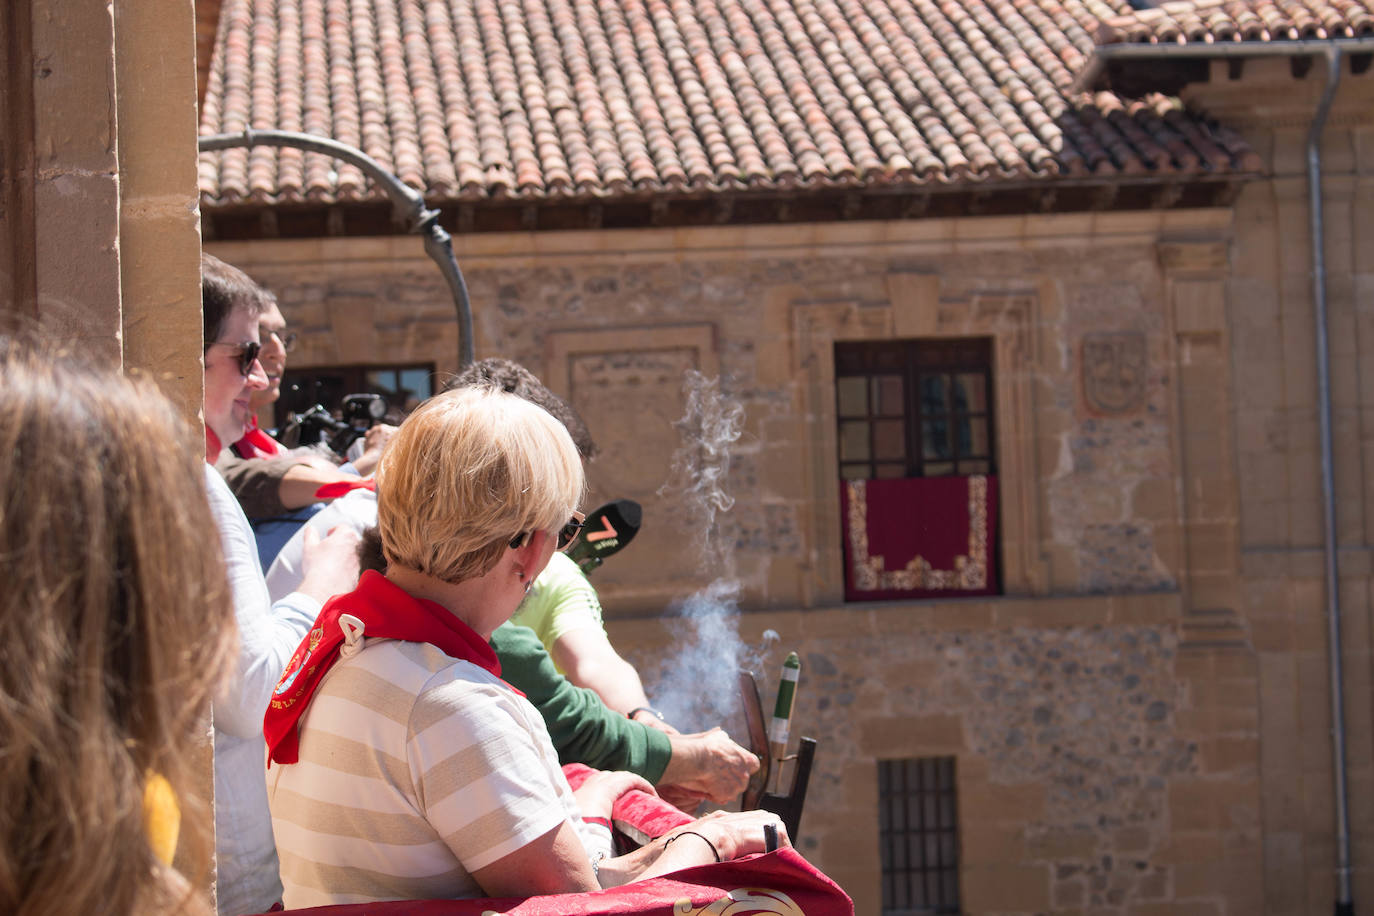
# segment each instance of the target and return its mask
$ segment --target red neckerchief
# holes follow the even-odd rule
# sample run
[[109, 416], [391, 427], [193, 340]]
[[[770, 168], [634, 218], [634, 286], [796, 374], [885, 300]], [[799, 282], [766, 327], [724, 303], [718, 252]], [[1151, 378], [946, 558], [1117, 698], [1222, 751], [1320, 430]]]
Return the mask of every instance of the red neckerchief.
[[331, 500], [345, 495], [349, 492], [358, 489], [376, 490], [374, 478], [359, 478], [351, 481], [339, 481], [322, 485], [315, 492], [314, 496], [320, 500]]
[[249, 427], [242, 438], [233, 444], [233, 449], [241, 458], [248, 459], [273, 457], [284, 452], [284, 447], [265, 432], [259, 428], [256, 416], [251, 416]]
[[452, 658], [466, 660], [499, 677], [501, 668], [498, 658], [487, 641], [438, 603], [413, 597], [376, 571], [365, 571], [354, 591], [335, 597], [325, 604], [313, 627], [296, 650], [277, 685], [264, 718], [264, 732], [272, 761], [287, 765], [299, 760], [299, 734], [297, 725], [322, 679], [339, 657], [345, 640], [339, 617], [347, 614], [362, 620], [364, 637], [394, 639], [432, 644]]

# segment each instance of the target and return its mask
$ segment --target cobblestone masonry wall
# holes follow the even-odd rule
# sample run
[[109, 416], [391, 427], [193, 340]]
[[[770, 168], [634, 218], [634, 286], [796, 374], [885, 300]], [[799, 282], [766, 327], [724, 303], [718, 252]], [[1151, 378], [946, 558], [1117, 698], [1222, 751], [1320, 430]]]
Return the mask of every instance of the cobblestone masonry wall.
[[[675, 348], [627, 350], [615, 344], [616, 331], [632, 329], [664, 334], [688, 322], [709, 325], [723, 390], [745, 408], [745, 434], [732, 446], [728, 490], [737, 502], [719, 522], [751, 604], [792, 605], [799, 597], [772, 565], [804, 556], [809, 493], [778, 483], [799, 479], [802, 448], [811, 424], [834, 423], [831, 417], [796, 415], [802, 378], [780, 386], [760, 381], [760, 360], [786, 358], [793, 345], [767, 327], [764, 301], [772, 290], [790, 288], [869, 307], [888, 305], [884, 278], [894, 271], [931, 271], [941, 276], [941, 307], [993, 292], [1032, 290], [1034, 332], [1039, 342], [1031, 367], [1038, 436], [1045, 445], [1037, 480], [1007, 482], [1036, 489], [1044, 501], [1042, 546], [1067, 558], [1056, 568], [1053, 590], [1074, 592], [1139, 591], [1174, 587], [1177, 574], [1157, 542], [1157, 525], [1174, 523], [1163, 296], [1150, 246], [1091, 252], [993, 253], [935, 259], [743, 259], [648, 261], [613, 259], [578, 266], [478, 264], [467, 268], [480, 355], [500, 353], [552, 374], [553, 387], [571, 392], [607, 453], [591, 470], [597, 496], [630, 496], [644, 503], [651, 522], [644, 535], [647, 551], [668, 552], [687, 534], [680, 521], [691, 515], [669, 488], [668, 457], [682, 444], [671, 424], [682, 408], [681, 368], [702, 361], [699, 353]], [[438, 273], [420, 266], [389, 267], [379, 261], [376, 272], [335, 274], [262, 264], [254, 271], [277, 292], [289, 321], [304, 333], [294, 365], [434, 360], [441, 370], [451, 370], [456, 346], [451, 306]], [[1143, 358], [1135, 401], [1116, 414], [1105, 414], [1085, 400], [1082, 378], [1085, 339], [1106, 332], [1138, 344]], [[681, 559], [666, 571], [651, 564], [619, 564], [605, 573], [609, 591], [647, 589], [666, 575], [686, 588], [700, 575]], [[567, 367], [547, 365], [550, 342], [556, 335], [591, 331], [608, 335], [602, 351], [580, 354]], [[1142, 500], [1164, 503], [1142, 513]]]

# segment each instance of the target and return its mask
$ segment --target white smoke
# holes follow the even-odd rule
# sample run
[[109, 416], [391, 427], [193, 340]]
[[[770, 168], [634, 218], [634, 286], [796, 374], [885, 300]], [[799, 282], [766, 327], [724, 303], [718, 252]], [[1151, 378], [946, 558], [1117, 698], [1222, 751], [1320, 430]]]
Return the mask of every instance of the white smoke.
[[722, 725], [739, 739], [744, 740], [737, 671], [742, 667], [759, 675], [766, 651], [779, 641], [777, 633], [768, 630], [760, 647], [749, 647], [740, 639], [738, 598], [742, 587], [737, 579], [733, 546], [722, 533], [719, 516], [733, 508], [734, 499], [726, 489], [732, 445], [739, 439], [745, 413], [742, 405], [722, 392], [720, 381], [690, 370], [684, 379], [685, 413], [676, 425], [683, 440], [674, 456], [673, 479], [658, 492], [680, 491], [694, 531], [698, 532], [696, 544], [703, 568], [717, 571], [718, 577], [711, 584], [672, 607], [675, 650], [649, 691], [667, 720], [686, 732]]

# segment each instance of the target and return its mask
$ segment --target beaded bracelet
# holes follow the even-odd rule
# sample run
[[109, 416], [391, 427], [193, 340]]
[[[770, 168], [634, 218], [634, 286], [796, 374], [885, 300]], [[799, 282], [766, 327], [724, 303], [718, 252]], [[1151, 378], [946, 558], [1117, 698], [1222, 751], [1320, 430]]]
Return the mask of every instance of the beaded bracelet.
[[713, 843], [705, 836], [695, 831], [685, 830], [666, 838], [664, 842], [664, 849], [673, 842], [683, 836], [688, 835], [693, 835], [703, 840], [711, 849], [716, 862], [719, 863], [723, 861], [719, 853]]

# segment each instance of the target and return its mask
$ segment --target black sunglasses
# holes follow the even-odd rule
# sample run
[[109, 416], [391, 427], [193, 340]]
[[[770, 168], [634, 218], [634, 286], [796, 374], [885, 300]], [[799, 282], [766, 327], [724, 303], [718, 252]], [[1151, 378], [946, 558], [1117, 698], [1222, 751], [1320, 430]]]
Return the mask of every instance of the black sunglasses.
[[[556, 550], [561, 552], [567, 549], [574, 541], [581, 531], [585, 523], [585, 517], [583, 513], [574, 511], [572, 518], [557, 532]], [[530, 532], [523, 532], [511, 539], [510, 548], [517, 549], [524, 546], [529, 536]]]
[[238, 349], [238, 360], [240, 373], [245, 377], [250, 375], [254, 363], [258, 358], [261, 351], [261, 344], [257, 342], [236, 343], [217, 342], [210, 345], [232, 347]]
[[284, 334], [274, 331], [269, 333], [273, 336], [276, 336], [281, 343], [285, 352], [289, 353], [293, 351], [298, 340], [298, 336], [296, 332], [289, 332]]

